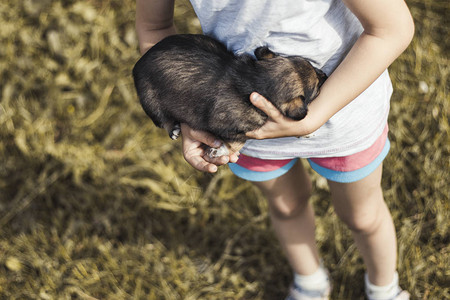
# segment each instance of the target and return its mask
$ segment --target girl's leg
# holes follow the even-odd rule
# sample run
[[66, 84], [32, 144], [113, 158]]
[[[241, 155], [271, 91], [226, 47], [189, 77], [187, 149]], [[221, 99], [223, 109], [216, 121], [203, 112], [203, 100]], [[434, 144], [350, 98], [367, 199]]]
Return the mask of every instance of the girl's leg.
[[310, 275], [319, 269], [319, 258], [315, 240], [315, 233], [314, 212], [309, 200], [312, 187], [309, 177], [302, 165], [300, 160], [285, 174], [275, 179], [263, 182], [255, 182], [255, 185], [259, 187], [268, 199], [269, 207], [269, 212], [274, 230], [289, 261], [291, 266], [296, 273], [302, 275]]
[[396, 268], [397, 248], [395, 230], [391, 216], [383, 197], [381, 186], [382, 164], [372, 174], [359, 181], [351, 183], [341, 183], [329, 181], [333, 204], [336, 213], [341, 219], [351, 230], [357, 246], [364, 260], [369, 278], [370, 282], [379, 286], [390, 284], [393, 280]]

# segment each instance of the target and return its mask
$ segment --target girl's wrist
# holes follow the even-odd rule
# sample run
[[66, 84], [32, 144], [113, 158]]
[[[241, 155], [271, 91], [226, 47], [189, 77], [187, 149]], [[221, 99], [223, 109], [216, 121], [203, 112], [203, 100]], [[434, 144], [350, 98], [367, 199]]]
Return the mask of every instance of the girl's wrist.
[[174, 25], [165, 28], [149, 30], [142, 26], [137, 25], [137, 29], [139, 45], [139, 48], [141, 55], [145, 54], [150, 48], [160, 41], [166, 37], [177, 33]]
[[313, 110], [309, 110], [308, 114], [306, 116], [303, 120], [299, 121], [299, 127], [297, 128], [298, 132], [298, 136], [303, 136], [311, 134], [317, 130], [328, 121], [328, 118], [319, 113], [317, 113]]

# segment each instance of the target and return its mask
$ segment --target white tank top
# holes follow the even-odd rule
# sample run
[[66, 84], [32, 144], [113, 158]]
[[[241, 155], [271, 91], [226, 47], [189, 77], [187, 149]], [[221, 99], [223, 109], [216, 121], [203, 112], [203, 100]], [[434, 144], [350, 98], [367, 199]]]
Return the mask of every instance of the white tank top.
[[[229, 49], [237, 54], [247, 53], [252, 54], [257, 47], [266, 45], [273, 51], [282, 55], [300, 55], [312, 61], [314, 65], [330, 75], [348, 52], [363, 30], [359, 21], [340, 0], [197, 0], [190, 0], [200, 21], [204, 34], [209, 35], [223, 42]], [[321, 127], [308, 137], [298, 138], [294, 137], [260, 140], [248, 140], [241, 152], [250, 156], [267, 159], [282, 159], [296, 157], [323, 157], [346, 156], [369, 148], [382, 133], [387, 121], [392, 86], [387, 69], [368, 89], [337, 113]]]

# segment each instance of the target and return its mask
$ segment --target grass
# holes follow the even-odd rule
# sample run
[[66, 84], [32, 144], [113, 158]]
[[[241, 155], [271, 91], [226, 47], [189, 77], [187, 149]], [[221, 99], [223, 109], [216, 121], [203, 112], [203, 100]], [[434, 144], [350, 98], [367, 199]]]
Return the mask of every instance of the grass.
[[[138, 55], [134, 23], [134, 0], [87, 1], [26, 0], [0, 2], [0, 154], [3, 159], [0, 165], [0, 299], [282, 299], [291, 280], [291, 272], [270, 227], [265, 199], [252, 185], [236, 178], [224, 167], [214, 176], [196, 172], [183, 161], [179, 142], [171, 142], [163, 132], [152, 125], [138, 104], [130, 74]], [[416, 23], [416, 36], [409, 48], [390, 68], [394, 89], [390, 121], [392, 148], [385, 164], [383, 182], [385, 197], [394, 217], [398, 234], [400, 283], [417, 299], [450, 299], [449, 268], [449, 114], [448, 3], [444, 0], [408, 1]], [[317, 240], [326, 265], [331, 269], [334, 287], [333, 299], [363, 299], [363, 264], [348, 231], [334, 215], [325, 181], [312, 173], [315, 187], [312, 199], [317, 215]], [[189, 5], [180, 0], [176, 8], [176, 23], [180, 32], [201, 32]]]

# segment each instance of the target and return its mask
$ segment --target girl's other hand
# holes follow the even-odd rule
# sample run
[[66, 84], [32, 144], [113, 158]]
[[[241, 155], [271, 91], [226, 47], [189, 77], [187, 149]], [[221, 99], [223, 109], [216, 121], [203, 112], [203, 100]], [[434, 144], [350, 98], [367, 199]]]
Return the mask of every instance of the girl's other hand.
[[214, 136], [207, 132], [195, 130], [185, 124], [181, 124], [183, 155], [186, 161], [197, 170], [205, 172], [214, 173], [218, 170], [218, 166], [226, 164], [229, 162], [237, 162], [239, 153], [238, 152], [232, 153], [228, 156], [223, 156], [216, 158], [211, 158], [206, 154], [205, 145], [210, 147], [217, 148], [221, 146], [222, 142], [216, 139]]
[[250, 95], [250, 99], [253, 105], [264, 112], [269, 118], [263, 126], [253, 131], [246, 133], [246, 136], [253, 139], [263, 139], [295, 136], [297, 137], [307, 135], [317, 130], [320, 126], [314, 125], [312, 118], [308, 118], [308, 114], [303, 120], [296, 121], [285, 116], [269, 101], [261, 95], [255, 92]]

